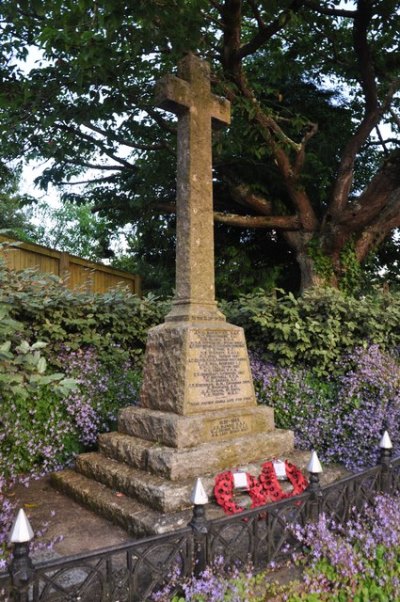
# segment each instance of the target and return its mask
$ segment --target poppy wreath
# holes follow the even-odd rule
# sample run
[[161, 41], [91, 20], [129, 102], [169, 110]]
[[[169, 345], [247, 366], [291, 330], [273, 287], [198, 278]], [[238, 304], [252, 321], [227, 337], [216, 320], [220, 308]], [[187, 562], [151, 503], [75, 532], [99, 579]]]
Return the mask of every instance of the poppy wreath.
[[265, 504], [281, 500], [301, 494], [308, 487], [308, 482], [300, 470], [293, 464], [285, 460], [285, 469], [286, 475], [293, 488], [292, 492], [284, 492], [280, 485], [274, 469], [273, 462], [265, 462], [262, 466], [261, 473], [258, 480], [261, 485], [264, 494]]
[[[235, 514], [243, 511], [246, 509], [236, 503], [234, 495], [234, 479], [232, 471], [227, 471], [217, 475], [215, 479], [214, 495], [217, 502], [224, 510], [228, 514]], [[263, 487], [257, 478], [250, 474], [246, 473], [248, 487], [247, 488], [247, 492], [251, 500], [251, 504], [250, 508], [255, 508], [265, 504], [265, 495], [263, 491]]]

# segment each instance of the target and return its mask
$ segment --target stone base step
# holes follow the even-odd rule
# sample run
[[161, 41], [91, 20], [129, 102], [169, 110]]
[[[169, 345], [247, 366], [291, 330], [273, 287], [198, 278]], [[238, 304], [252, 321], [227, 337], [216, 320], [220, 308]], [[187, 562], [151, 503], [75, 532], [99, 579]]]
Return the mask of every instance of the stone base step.
[[277, 429], [273, 431], [237, 438], [233, 440], [204, 443], [195, 447], [190, 447], [178, 449], [155, 444], [151, 445], [136, 437], [127, 437], [120, 433], [111, 433], [101, 436], [100, 441], [102, 453], [121, 462], [127, 461], [131, 466], [148, 471], [154, 475], [164, 477], [172, 481], [178, 481], [195, 478], [203, 474], [215, 474], [225, 469], [270, 457], [288, 454], [293, 450], [294, 442], [293, 432], [286, 430]]
[[[108, 458], [96, 452], [82, 454], [76, 458], [76, 471], [88, 478], [100, 482], [115, 491], [120, 492], [160, 512], [175, 512], [190, 506], [190, 496], [194, 483], [194, 478], [178, 482], [173, 482], [161, 477], [133, 468], [122, 462]], [[204, 478], [205, 484], [210, 491], [212, 490], [213, 477]]]
[[120, 432], [168, 446], [178, 448], [193, 447], [206, 442], [216, 443], [220, 441], [234, 439], [238, 437], [272, 431], [274, 427], [274, 412], [272, 407], [256, 406], [241, 408], [240, 412], [236, 409], [217, 410], [206, 413], [185, 416], [174, 413], [131, 406], [122, 409], [119, 414], [118, 428]]
[[148, 460], [148, 449], [154, 446], [154, 442], [149, 441], [118, 432], [101, 433], [98, 437], [98, 448], [101, 453], [108, 457], [125, 463], [132, 467], [146, 471]]
[[186, 526], [191, 518], [193, 512], [189, 509], [180, 513], [166, 514], [155, 511], [126, 496], [117, 496], [115, 491], [72, 470], [66, 470], [52, 474], [52, 480], [54, 486], [74, 499], [78, 502], [125, 529], [133, 536], [140, 537], [163, 533]]

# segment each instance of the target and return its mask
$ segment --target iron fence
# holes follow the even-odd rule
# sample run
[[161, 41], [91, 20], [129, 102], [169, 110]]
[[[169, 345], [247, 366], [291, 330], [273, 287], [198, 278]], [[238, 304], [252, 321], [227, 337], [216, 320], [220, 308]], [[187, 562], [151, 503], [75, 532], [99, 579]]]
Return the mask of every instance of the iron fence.
[[92, 552], [39, 563], [34, 566], [29, 556], [29, 544], [15, 544], [14, 556], [7, 573], [0, 574], [0, 599], [5, 602], [144, 602], [150, 600], [153, 593], [161, 589], [170, 579], [172, 573], [178, 571], [182, 578], [198, 573], [221, 556], [227, 566], [245, 565], [250, 561], [258, 571], [272, 562], [287, 559], [300, 545], [292, 534], [291, 525], [304, 525], [307, 521], [314, 520], [323, 512], [334, 518], [338, 524], [344, 524], [354, 510], [360, 510], [377, 492], [396, 493], [400, 487], [400, 457], [392, 460], [390, 449], [381, 449], [380, 463], [376, 466], [321, 488], [317, 473], [310, 473], [310, 485], [303, 494], [235, 515], [207, 522], [205, 506], [194, 505], [193, 518], [187, 527], [178, 531]]

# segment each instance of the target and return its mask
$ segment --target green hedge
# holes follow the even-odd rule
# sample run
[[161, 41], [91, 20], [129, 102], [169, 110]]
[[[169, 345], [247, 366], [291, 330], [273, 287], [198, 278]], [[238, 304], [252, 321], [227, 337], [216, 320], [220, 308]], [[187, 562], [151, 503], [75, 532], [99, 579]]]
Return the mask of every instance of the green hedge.
[[[383, 350], [391, 352], [400, 348], [400, 294], [374, 292], [359, 298], [350, 297], [335, 289], [310, 289], [301, 297], [297, 298], [291, 294], [276, 296], [260, 291], [244, 296], [232, 302], [222, 302], [221, 307], [230, 322], [244, 327], [249, 347], [262, 352], [265, 358], [279, 365], [312, 368], [318, 374], [327, 374], [337, 369], [337, 364], [344, 355], [356, 348], [377, 344]], [[0, 265], [0, 302], [7, 305], [13, 318], [24, 324], [24, 338], [30, 341], [43, 341], [49, 344], [42, 352], [57, 368], [57, 353], [67, 345], [72, 350], [87, 346], [95, 347], [100, 357], [106, 357], [121, 350], [139, 369], [142, 363], [148, 329], [163, 320], [170, 304], [151, 295], [140, 299], [124, 290], [115, 290], [99, 295], [71, 291], [62, 286], [58, 278], [41, 274], [31, 270], [15, 273]]]
[[314, 369], [318, 374], [326, 374], [336, 370], [337, 364], [341, 357], [356, 348], [362, 347], [366, 348], [373, 344], [379, 345], [380, 349], [391, 352], [400, 350], [400, 294], [383, 293], [378, 291], [359, 298], [350, 297], [334, 288], [309, 289], [302, 297], [297, 298], [291, 294], [278, 297], [259, 291], [253, 294], [244, 296], [230, 303], [223, 303], [222, 308], [229, 321], [245, 328], [249, 347], [262, 352], [265, 358], [280, 365], [289, 366], [301, 366]]
[[127, 354], [140, 368], [145, 347], [148, 328], [163, 321], [168, 305], [149, 295], [141, 299], [123, 289], [116, 289], [103, 294], [93, 294], [71, 291], [64, 287], [58, 278], [31, 270], [16, 272], [7, 269], [4, 264], [0, 264], [0, 302], [9, 308], [10, 314], [13, 318], [23, 324], [24, 338], [33, 341], [42, 341], [48, 343], [43, 352], [52, 364], [57, 365], [57, 354], [67, 346], [71, 351], [88, 346], [95, 347], [101, 358], [119, 350]]

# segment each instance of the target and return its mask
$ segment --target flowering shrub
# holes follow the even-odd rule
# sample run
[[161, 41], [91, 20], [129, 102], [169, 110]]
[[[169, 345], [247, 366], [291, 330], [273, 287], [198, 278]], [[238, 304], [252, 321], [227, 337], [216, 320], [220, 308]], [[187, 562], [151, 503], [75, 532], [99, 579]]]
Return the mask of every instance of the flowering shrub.
[[[214, 564], [206, 568], [199, 577], [195, 577], [185, 580], [179, 579], [179, 571], [174, 571], [170, 577], [168, 585], [162, 590], [152, 595], [153, 602], [254, 602], [261, 602], [265, 600], [267, 591], [275, 594], [276, 588], [266, 581], [266, 574], [255, 575], [250, 565], [246, 570], [228, 569], [224, 566], [224, 558], [217, 558]], [[176, 589], [182, 591], [183, 595], [175, 595], [171, 593]]]
[[[62, 395], [48, 385], [43, 385], [29, 391], [29, 396], [23, 397], [7, 395], [3, 398], [1, 420], [0, 443], [0, 568], [4, 566], [6, 555], [6, 545], [15, 511], [15, 509], [6, 496], [6, 486], [17, 479], [21, 482], [21, 473], [36, 476], [62, 468], [78, 452], [96, 442], [98, 432], [110, 429], [115, 423], [118, 409], [137, 401], [139, 378], [137, 372], [132, 369], [132, 362], [121, 352], [117, 350], [115, 356], [107, 363], [100, 361], [96, 352], [92, 347], [75, 351], [64, 350], [58, 359], [75, 386], [67, 395]], [[29, 476], [24, 481], [29, 482]]]
[[8, 479], [13, 478], [22, 473], [44, 473], [58, 469], [75, 453], [79, 450], [77, 430], [69, 418], [64, 404], [66, 399], [55, 394], [53, 390], [48, 387], [43, 387], [27, 399], [13, 398], [3, 404], [2, 415], [2, 432], [0, 436], [0, 474]]
[[65, 351], [62, 357], [66, 374], [74, 378], [75, 386], [68, 395], [62, 396], [48, 386], [40, 387], [27, 398], [11, 397], [3, 405], [1, 420], [2, 428], [0, 434], [0, 475], [7, 478], [12, 478], [22, 473], [44, 473], [59, 469], [77, 453], [86, 447], [94, 445], [99, 431], [109, 430], [115, 424], [118, 408], [137, 402], [139, 374], [131, 369], [130, 361], [126, 359], [119, 365], [115, 360], [106, 365], [98, 359], [95, 350], [89, 348], [71, 352]]
[[108, 431], [116, 425], [118, 410], [123, 407], [137, 403], [140, 380], [140, 373], [134, 368], [132, 360], [119, 348], [115, 348], [115, 353], [109, 357], [108, 361], [100, 360], [95, 348], [89, 347], [74, 351], [64, 350], [59, 357], [67, 374], [76, 380], [78, 386], [64, 401], [68, 413], [77, 432], [80, 443], [87, 447], [95, 444], [99, 432]]
[[344, 527], [338, 527], [323, 514], [317, 523], [307, 525], [305, 529], [296, 528], [296, 536], [310, 550], [304, 560], [306, 562], [302, 586], [303, 592], [288, 598], [289, 601], [314, 600], [337, 602], [350, 600], [357, 602], [372, 600], [392, 601], [400, 599], [400, 498], [377, 494], [374, 505], [366, 507], [365, 511], [351, 519]]
[[330, 378], [318, 377], [311, 371], [275, 366], [254, 356], [250, 359], [259, 402], [274, 407], [277, 427], [294, 429], [296, 446], [300, 449], [317, 449], [321, 459], [327, 462], [337, 461], [343, 463], [349, 470], [356, 470], [377, 463], [377, 444], [384, 430], [388, 429], [393, 442], [395, 454], [400, 450], [400, 364], [399, 360], [381, 351], [378, 346], [373, 345], [366, 349], [359, 348], [343, 358], [340, 373]]

